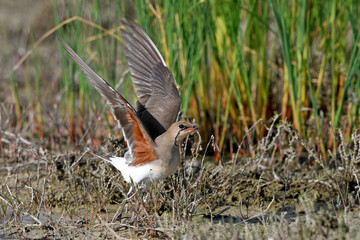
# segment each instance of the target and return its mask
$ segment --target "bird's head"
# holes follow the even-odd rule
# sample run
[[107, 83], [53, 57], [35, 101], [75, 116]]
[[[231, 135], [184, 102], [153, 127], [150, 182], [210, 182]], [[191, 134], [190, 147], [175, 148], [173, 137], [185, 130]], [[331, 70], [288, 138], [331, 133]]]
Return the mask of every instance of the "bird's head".
[[198, 125], [192, 123], [181, 121], [173, 123], [167, 131], [174, 139], [174, 144], [177, 145], [188, 136], [196, 131], [200, 129]]

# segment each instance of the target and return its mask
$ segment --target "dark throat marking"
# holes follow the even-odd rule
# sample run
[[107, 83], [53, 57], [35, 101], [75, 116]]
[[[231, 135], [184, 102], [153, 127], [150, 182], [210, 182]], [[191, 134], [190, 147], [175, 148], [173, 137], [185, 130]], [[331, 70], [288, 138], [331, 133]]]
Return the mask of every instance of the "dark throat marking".
[[182, 129], [180, 130], [179, 130], [175, 138], [174, 145], [177, 146], [178, 146], [177, 141], [178, 138], [181, 131], [182, 131], [186, 129]]

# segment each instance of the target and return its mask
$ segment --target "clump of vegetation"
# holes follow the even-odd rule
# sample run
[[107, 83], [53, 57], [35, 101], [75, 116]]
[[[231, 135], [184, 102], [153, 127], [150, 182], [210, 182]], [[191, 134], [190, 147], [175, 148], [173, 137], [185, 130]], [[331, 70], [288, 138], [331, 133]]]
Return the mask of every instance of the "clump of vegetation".
[[[86, 148], [67, 154], [51, 154], [43, 151], [36, 145], [32, 145], [33, 149], [31, 153], [24, 151], [21, 156], [26, 164], [14, 163], [8, 167], [0, 169], [3, 184], [1, 198], [1, 213], [4, 217], [3, 238], [16, 236], [25, 237], [38, 236], [62, 238], [66, 236], [89, 237], [150, 237], [169, 238], [183, 236], [191, 239], [208, 236], [215, 238], [228, 237], [281, 237], [290, 236], [294, 239], [300, 237], [309, 238], [315, 234], [324, 238], [356, 237], [355, 213], [359, 207], [358, 158], [358, 135], [353, 133], [353, 142], [346, 148], [340, 132], [339, 157], [331, 160], [329, 165], [325, 165], [321, 157], [321, 153], [315, 154], [313, 148], [299, 138], [297, 133], [288, 123], [279, 121], [278, 115], [269, 127], [266, 136], [251, 147], [239, 145], [239, 152], [249, 152], [248, 157], [238, 157], [234, 155], [231, 161], [222, 160], [218, 165], [206, 158], [210, 150], [219, 148], [211, 138], [197, 160], [201, 162], [200, 171], [190, 175], [185, 168], [178, 171], [167, 179], [154, 183], [145, 191], [137, 189], [129, 196], [125, 196], [130, 186], [123, 181], [119, 172], [97, 156], [105, 156], [110, 153], [108, 148], [97, 151]], [[299, 145], [305, 148], [308, 153], [306, 158], [300, 159]], [[19, 141], [15, 138], [7, 138], [9, 144]], [[10, 154], [12, 148], [6, 148], [6, 154]], [[250, 151], [256, 152], [255, 156], [251, 157]], [[119, 144], [111, 138], [111, 143]], [[26, 147], [19, 143], [18, 148]], [[192, 156], [186, 156], [185, 162]]]

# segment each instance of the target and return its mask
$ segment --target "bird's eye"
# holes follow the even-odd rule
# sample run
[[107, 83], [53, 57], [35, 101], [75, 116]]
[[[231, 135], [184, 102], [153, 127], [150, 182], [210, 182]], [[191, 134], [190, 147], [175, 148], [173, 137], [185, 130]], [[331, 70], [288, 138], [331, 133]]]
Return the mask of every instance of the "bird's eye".
[[179, 128], [182, 129], [185, 127], [182, 123], [180, 126], [179, 124]]

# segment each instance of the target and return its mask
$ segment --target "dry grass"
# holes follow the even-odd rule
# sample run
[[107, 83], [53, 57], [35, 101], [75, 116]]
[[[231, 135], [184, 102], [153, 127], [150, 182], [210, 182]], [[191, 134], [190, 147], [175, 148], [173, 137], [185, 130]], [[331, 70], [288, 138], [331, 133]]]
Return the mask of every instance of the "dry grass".
[[[124, 183], [120, 174], [108, 164], [94, 155], [121, 154], [123, 141], [113, 137], [104, 140], [99, 151], [90, 150], [91, 142], [80, 144], [77, 149], [68, 152], [58, 151], [50, 153], [43, 149], [39, 143], [33, 143], [20, 135], [11, 133], [5, 127], [1, 131], [1, 165], [0, 169], [1, 193], [0, 197], [1, 231], [1, 238], [53, 238], [57, 239], [80, 238], [173, 238], [200, 239], [213, 238], [217, 239], [252, 238], [288, 238], [297, 239], [301, 237], [308, 239], [315, 235], [323, 239], [336, 238], [344, 238], [351, 239], [357, 237], [357, 231], [359, 203], [358, 161], [359, 157], [359, 135], [354, 132], [351, 142], [346, 145], [340, 131], [339, 135], [338, 155], [331, 157], [330, 166], [324, 165], [320, 156], [311, 145], [300, 139], [288, 123], [280, 122], [276, 116], [269, 126], [266, 137], [254, 144], [251, 150], [246, 137], [239, 147], [239, 152], [248, 157], [237, 158], [235, 154], [231, 158], [224, 156], [218, 164], [208, 161], [206, 156], [217, 147], [212, 139], [207, 143], [206, 147], [196, 158], [201, 164], [201, 170], [194, 174], [188, 174], [187, 168], [183, 168], [167, 179], [153, 183], [145, 193], [140, 189], [129, 198], [125, 197], [130, 185]], [[185, 163], [197, 153], [191, 153], [185, 157]], [[253, 150], [256, 157], [250, 157]], [[255, 133], [249, 131], [247, 136]]]

